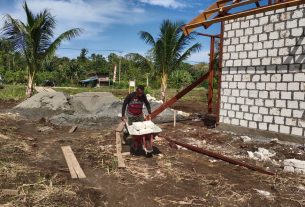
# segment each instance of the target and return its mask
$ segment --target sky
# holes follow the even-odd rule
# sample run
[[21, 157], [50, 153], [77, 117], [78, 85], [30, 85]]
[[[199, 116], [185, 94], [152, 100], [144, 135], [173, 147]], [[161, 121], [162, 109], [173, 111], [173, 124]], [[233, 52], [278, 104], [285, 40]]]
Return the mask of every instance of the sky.
[[[33, 12], [38, 12], [44, 9], [48, 9], [55, 16], [57, 23], [55, 34], [57, 35], [71, 28], [81, 28], [83, 32], [80, 37], [63, 43], [57, 52], [59, 57], [66, 56], [72, 58], [78, 57], [81, 48], [87, 48], [90, 56], [91, 53], [101, 54], [107, 56], [112, 50], [119, 55], [124, 55], [131, 52], [136, 52], [144, 55], [150, 48], [144, 41], [139, 38], [138, 31], [145, 31], [149, 32], [155, 37], [157, 37], [160, 25], [164, 19], [169, 19], [175, 21], [181, 21], [187, 23], [199, 14], [203, 10], [216, 0], [118, 0], [27, 0], [28, 5]], [[25, 16], [22, 7], [23, 0], [0, 0], [0, 26], [3, 22], [3, 15], [9, 14], [18, 19], [25, 20]], [[200, 52], [192, 55], [187, 61], [192, 64], [205, 61], [208, 62], [209, 44], [209, 38], [198, 36], [194, 42], [198, 42], [202, 44], [202, 48]], [[207, 30], [198, 27], [197, 31], [212, 34], [218, 34], [220, 29], [219, 25], [214, 25]], [[121, 53], [116, 51], [122, 51]]]

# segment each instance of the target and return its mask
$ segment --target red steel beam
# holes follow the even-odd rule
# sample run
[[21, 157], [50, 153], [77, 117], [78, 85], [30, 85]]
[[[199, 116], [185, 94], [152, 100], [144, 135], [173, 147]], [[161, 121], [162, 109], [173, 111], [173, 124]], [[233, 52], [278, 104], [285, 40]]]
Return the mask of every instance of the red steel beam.
[[173, 143], [175, 144], [186, 148], [195, 152], [209, 156], [214, 158], [219, 159], [232, 164], [241, 166], [255, 171], [269, 175], [275, 175], [275, 173], [271, 172], [257, 166], [254, 166], [244, 162], [230, 158], [226, 156], [201, 148], [195, 147], [195, 146], [184, 143], [165, 137], [162, 138], [165, 138], [169, 143]]
[[216, 35], [208, 34], [197, 32], [196, 33], [196, 34], [201, 36], [210, 37], [220, 38], [221, 35], [220, 34]]
[[220, 119], [220, 114], [221, 96], [221, 88], [222, 74], [222, 70], [223, 52], [223, 44], [224, 38], [223, 40], [224, 30], [224, 22], [221, 22], [221, 36], [219, 46], [219, 62], [218, 67], [219, 65], [218, 72], [218, 84], [217, 99], [216, 108], [217, 106], [216, 113], [216, 122], [219, 123]]
[[210, 56], [209, 75], [208, 92], [208, 113], [212, 113], [213, 107], [213, 89], [214, 71], [214, 60], [215, 48], [214, 50], [215, 42], [215, 37], [212, 36], [211, 38], [210, 45]]
[[161, 105], [160, 107], [155, 110], [151, 113], [151, 119], [155, 118], [158, 115], [162, 112], [167, 108], [174, 104], [177, 101], [186, 94], [196, 87], [209, 77], [209, 72], [205, 74], [190, 85], [177, 94], [169, 100]]

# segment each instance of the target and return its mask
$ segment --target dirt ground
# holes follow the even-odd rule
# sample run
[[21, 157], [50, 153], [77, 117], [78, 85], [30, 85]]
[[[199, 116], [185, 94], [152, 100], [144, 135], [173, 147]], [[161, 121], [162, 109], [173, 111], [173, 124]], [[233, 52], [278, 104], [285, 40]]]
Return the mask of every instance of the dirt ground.
[[[233, 134], [205, 128], [202, 122], [189, 121], [177, 124], [176, 129], [170, 124], [160, 124], [163, 131], [155, 142], [156, 148], [161, 152], [150, 158], [139, 156], [125, 156], [126, 169], [118, 169], [115, 154], [115, 141], [114, 128], [104, 128], [91, 130], [82, 128], [77, 129], [73, 134], [68, 134], [69, 128], [62, 126], [55, 126], [42, 120], [38, 122], [27, 120], [13, 114], [9, 114], [6, 110], [14, 106], [15, 102], [0, 103], [0, 206], [71, 206], [75, 207], [108, 206], [139, 206], [143, 207], [164, 206], [269, 206], [305, 206], [305, 176], [294, 174], [284, 173], [280, 164], [283, 159], [294, 158], [305, 160], [305, 151], [292, 146], [274, 143], [244, 142]], [[171, 148], [167, 142], [161, 137], [166, 137], [194, 144], [272, 171], [277, 172], [275, 176], [266, 175], [218, 160], [181, 148]], [[60, 147], [70, 145], [74, 152], [87, 177], [86, 179], [77, 180], [71, 179], [69, 172]], [[260, 146], [276, 152], [276, 156], [268, 161], [258, 161], [248, 158], [247, 151], [254, 151]], [[44, 132], [38, 132], [37, 127], [49, 126], [52, 130]], [[19, 190], [14, 193], [3, 193], [2, 189]]]

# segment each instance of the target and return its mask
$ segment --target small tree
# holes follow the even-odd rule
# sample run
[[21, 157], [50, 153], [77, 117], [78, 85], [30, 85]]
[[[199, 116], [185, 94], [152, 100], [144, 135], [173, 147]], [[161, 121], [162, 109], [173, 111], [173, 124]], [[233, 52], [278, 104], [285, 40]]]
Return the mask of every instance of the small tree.
[[160, 32], [157, 38], [155, 40], [150, 33], [143, 31], [139, 33], [141, 38], [148, 44], [152, 46], [151, 51], [155, 67], [158, 72], [159, 72], [161, 81], [161, 97], [164, 102], [166, 97], [166, 92], [168, 85], [168, 78], [170, 73], [175, 70], [179, 68], [180, 64], [188, 58], [191, 54], [200, 50], [201, 46], [199, 43], [197, 43], [189, 47], [188, 47], [193, 39], [192, 34], [186, 37], [180, 29], [182, 24], [168, 20], [164, 20], [160, 27]]
[[33, 92], [33, 85], [37, 71], [41, 69], [41, 66], [44, 60], [53, 56], [55, 52], [60, 45], [64, 40], [69, 40], [79, 35], [81, 31], [79, 28], [71, 29], [61, 34], [53, 41], [54, 35], [54, 31], [56, 24], [55, 18], [51, 14], [48, 10], [44, 10], [35, 15], [32, 12], [28, 7], [27, 3], [25, 1], [23, 7], [26, 14], [27, 22], [23, 22], [20, 20], [14, 18], [8, 14], [5, 17], [4, 27], [3, 25], [2, 31], [4, 38], [8, 40], [12, 45], [14, 50], [21, 53], [25, 56], [27, 64], [28, 76], [28, 80], [27, 89], [26, 93], [29, 98]]

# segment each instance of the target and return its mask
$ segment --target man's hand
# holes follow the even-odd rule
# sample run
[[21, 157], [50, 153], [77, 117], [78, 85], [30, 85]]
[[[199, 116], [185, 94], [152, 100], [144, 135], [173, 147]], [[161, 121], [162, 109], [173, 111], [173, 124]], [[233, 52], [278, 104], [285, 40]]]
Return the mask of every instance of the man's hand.
[[120, 120], [125, 122], [126, 120], [126, 116], [122, 116], [121, 118], [122, 119]]
[[145, 120], [151, 120], [151, 114], [149, 114], [145, 116]]

